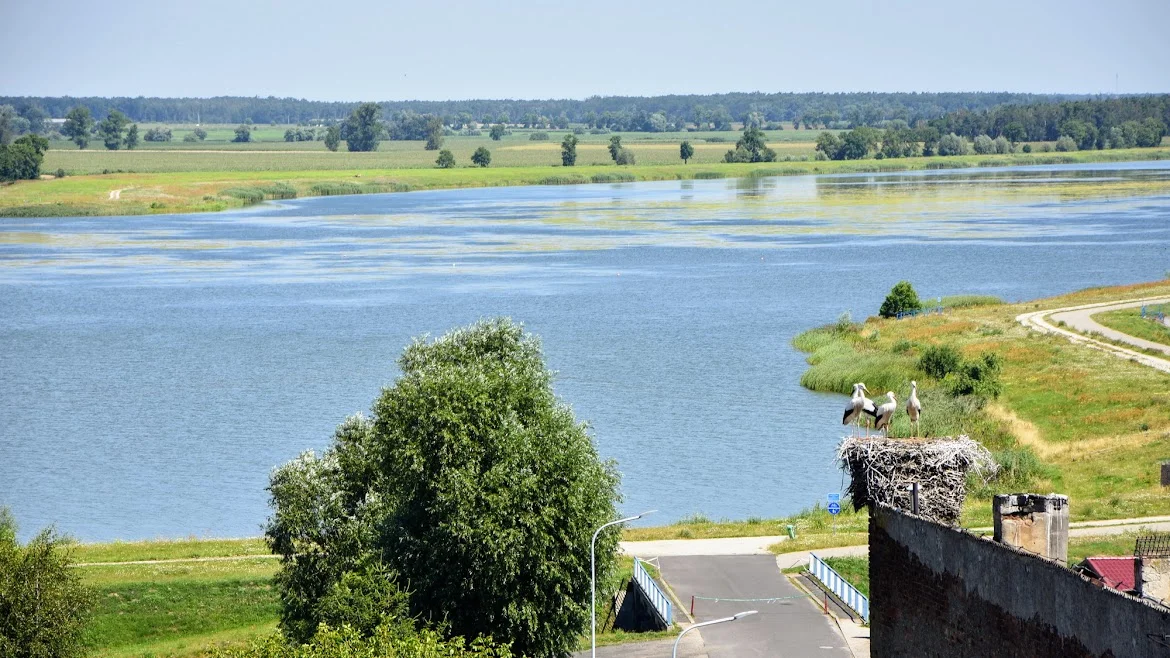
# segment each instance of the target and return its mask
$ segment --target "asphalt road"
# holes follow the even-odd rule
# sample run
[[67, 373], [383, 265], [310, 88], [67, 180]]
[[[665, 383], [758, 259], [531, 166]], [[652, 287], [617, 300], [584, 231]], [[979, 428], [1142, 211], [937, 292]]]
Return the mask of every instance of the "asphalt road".
[[779, 598], [774, 602], [696, 600], [694, 616], [699, 623], [756, 608], [760, 613], [736, 621], [700, 628], [709, 658], [851, 656], [845, 640], [830, 620], [780, 572], [774, 555], [732, 555], [728, 556], [670, 556], [660, 558], [661, 573], [682, 603], [689, 606], [691, 597], [755, 599], [760, 598]]

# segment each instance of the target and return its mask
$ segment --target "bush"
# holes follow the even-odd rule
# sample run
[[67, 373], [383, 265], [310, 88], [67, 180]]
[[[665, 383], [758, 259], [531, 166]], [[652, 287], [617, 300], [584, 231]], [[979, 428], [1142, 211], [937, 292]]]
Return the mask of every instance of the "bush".
[[1031, 144], [1024, 144], [1022, 148], [1022, 152], [1026, 153], [1030, 153], [1032, 152], [1032, 148]]
[[170, 142], [172, 139], [172, 130], [164, 127], [148, 129], [143, 136], [144, 141], [153, 142]]
[[[284, 558], [275, 580], [283, 603], [281, 626], [297, 641], [308, 639], [322, 620], [322, 603], [348, 575], [379, 559], [406, 587], [410, 616], [423, 624], [441, 624], [448, 636], [491, 636], [520, 655], [549, 656], [568, 654], [589, 625], [590, 577], [588, 547], [594, 529], [615, 517], [619, 476], [612, 462], [602, 462], [585, 428], [553, 393], [551, 372], [545, 367], [538, 340], [507, 319], [496, 319], [456, 330], [434, 341], [415, 340], [399, 357], [400, 378], [374, 401], [374, 418], [350, 417], [337, 429], [332, 446], [321, 458], [309, 453], [273, 471], [270, 487], [274, 513], [265, 531], [273, 550]], [[603, 533], [598, 543], [598, 574], [604, 582], [614, 571], [618, 532]]]
[[234, 130], [235, 135], [232, 141], [238, 143], [245, 143], [251, 141], [251, 128], [247, 125], [240, 125]]
[[636, 164], [636, 159], [634, 153], [628, 149], [622, 148], [618, 150], [615, 160], [617, 165], [632, 165]]
[[66, 172], [63, 168], [59, 168], [55, 173], [55, 177], [59, 179], [62, 178], [66, 177]]
[[486, 639], [477, 639], [469, 643], [462, 638], [444, 640], [436, 631], [427, 629], [416, 632], [403, 631], [398, 625], [391, 623], [378, 626], [368, 635], [350, 626], [335, 627], [323, 624], [304, 645], [276, 633], [242, 648], [230, 648], [213, 650], [209, 658], [481, 658], [509, 658], [513, 655], [506, 647], [497, 645]]
[[538, 131], [529, 134], [529, 141], [547, 141], [549, 138], [548, 132]]
[[70, 541], [46, 529], [22, 547], [16, 540], [16, 525], [7, 508], [0, 508], [0, 656], [7, 658], [66, 658], [85, 655], [84, 638], [85, 626], [93, 600], [93, 594], [82, 585], [79, 571], [71, 567]]
[[943, 379], [948, 375], [958, 370], [962, 362], [961, 356], [956, 349], [948, 345], [930, 346], [924, 351], [917, 364], [919, 369], [929, 376], [939, 380]]
[[1076, 141], [1071, 136], [1063, 135], [1055, 142], [1055, 150], [1059, 152], [1069, 152], [1078, 150]]
[[440, 150], [440, 152], [436, 160], [436, 166], [440, 168], [451, 168], [455, 166], [455, 159], [452, 152], [447, 149]]
[[184, 136], [182, 141], [186, 143], [191, 143], [199, 141], [197, 136], [193, 132], [185, 135]]
[[1012, 148], [1010, 141], [1002, 135], [1001, 135], [994, 140], [995, 153], [1000, 154], [1007, 154], [1012, 152]]
[[999, 379], [1001, 367], [1000, 359], [995, 354], [985, 353], [980, 358], [963, 363], [950, 381], [950, 391], [956, 395], [971, 395], [986, 398], [997, 398], [1003, 389]]
[[983, 155], [996, 153], [995, 143], [987, 134], [982, 134], [975, 137], [973, 147], [975, 153]]
[[879, 316], [887, 318], [895, 317], [900, 313], [918, 310], [921, 306], [917, 293], [908, 281], [899, 281], [891, 290], [883, 302], [879, 310]]

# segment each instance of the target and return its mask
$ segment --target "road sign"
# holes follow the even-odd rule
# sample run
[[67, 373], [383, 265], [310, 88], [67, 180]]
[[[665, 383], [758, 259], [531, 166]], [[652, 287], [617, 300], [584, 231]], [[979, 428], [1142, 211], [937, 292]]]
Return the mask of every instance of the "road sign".
[[830, 514], [835, 515], [840, 514], [840, 504], [837, 502], [832, 502], [828, 504], [828, 510]]
[[828, 493], [826, 497], [827, 497], [827, 502], [832, 503], [839, 503], [841, 497], [840, 493]]

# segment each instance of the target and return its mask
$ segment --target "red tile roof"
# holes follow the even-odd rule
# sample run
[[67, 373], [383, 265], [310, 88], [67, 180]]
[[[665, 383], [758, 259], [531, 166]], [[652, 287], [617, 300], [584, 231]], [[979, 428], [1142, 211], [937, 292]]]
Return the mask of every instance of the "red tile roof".
[[1135, 557], [1093, 557], [1084, 559], [1083, 564], [1103, 580], [1107, 586], [1123, 591], [1132, 591], [1135, 587]]

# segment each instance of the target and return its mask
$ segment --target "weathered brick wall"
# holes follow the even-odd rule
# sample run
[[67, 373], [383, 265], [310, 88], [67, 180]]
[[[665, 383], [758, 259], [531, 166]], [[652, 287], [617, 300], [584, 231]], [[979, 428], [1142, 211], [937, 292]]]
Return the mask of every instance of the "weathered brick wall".
[[874, 657], [937, 656], [1081, 657], [1086, 656], [1137, 657], [1170, 656], [1170, 611], [1127, 595], [1098, 587], [1062, 565], [968, 533], [933, 523], [883, 506], [870, 511], [871, 650]]

